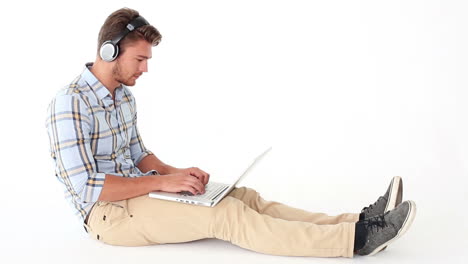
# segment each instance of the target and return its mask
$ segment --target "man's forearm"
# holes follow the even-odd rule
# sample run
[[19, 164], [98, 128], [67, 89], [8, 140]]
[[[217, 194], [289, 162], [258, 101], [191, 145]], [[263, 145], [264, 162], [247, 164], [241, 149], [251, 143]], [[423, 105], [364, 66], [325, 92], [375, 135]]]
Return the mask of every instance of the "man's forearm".
[[[161, 190], [162, 180], [161, 176], [144, 176], [132, 178], [106, 174], [106, 176], [102, 190], [98, 200], [103, 201], [117, 201], [131, 198], [147, 194], [152, 191]], [[177, 169], [162, 162], [154, 155], [148, 155], [136, 166], [144, 173], [151, 170], [157, 170], [162, 175], [171, 174]]]
[[161, 189], [161, 181], [160, 176], [145, 176], [133, 178], [117, 176], [115, 175], [106, 174], [106, 176], [102, 190], [98, 200], [103, 201], [117, 201], [131, 198], [139, 196], [144, 195], [152, 191]]
[[171, 166], [164, 163], [160, 160], [154, 155], [148, 155], [136, 166], [144, 173], [151, 170], [156, 170], [162, 175], [174, 173], [177, 168]]

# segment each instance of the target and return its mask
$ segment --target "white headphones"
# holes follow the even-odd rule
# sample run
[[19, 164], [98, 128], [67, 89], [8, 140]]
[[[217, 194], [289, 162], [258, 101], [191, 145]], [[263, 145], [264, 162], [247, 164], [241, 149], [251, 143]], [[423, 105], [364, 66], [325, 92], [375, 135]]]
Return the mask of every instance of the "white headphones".
[[124, 30], [115, 37], [114, 39], [105, 41], [101, 46], [99, 54], [100, 54], [101, 59], [107, 62], [112, 62], [118, 57], [119, 53], [119, 42], [129, 33], [140, 27], [146, 25], [150, 25], [142, 16], [139, 16], [134, 19], [128, 23]]

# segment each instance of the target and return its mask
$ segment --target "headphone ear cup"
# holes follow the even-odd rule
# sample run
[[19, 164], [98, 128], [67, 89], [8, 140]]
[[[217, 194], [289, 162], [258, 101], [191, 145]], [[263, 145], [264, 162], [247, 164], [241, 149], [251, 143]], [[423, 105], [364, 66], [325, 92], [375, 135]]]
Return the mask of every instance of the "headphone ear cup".
[[100, 51], [100, 55], [101, 59], [107, 62], [111, 62], [115, 60], [117, 57], [119, 53], [119, 49], [118, 45], [115, 45], [112, 41], [108, 40], [110, 41], [105, 41], [101, 46]]

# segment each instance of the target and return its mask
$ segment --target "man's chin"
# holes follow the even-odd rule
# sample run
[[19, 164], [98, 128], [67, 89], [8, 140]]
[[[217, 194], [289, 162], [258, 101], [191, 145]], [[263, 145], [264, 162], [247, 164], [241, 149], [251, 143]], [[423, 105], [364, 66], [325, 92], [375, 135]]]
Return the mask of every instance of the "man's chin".
[[136, 84], [136, 80], [128, 80], [130, 81], [121, 82], [123, 85], [128, 86], [134, 86]]

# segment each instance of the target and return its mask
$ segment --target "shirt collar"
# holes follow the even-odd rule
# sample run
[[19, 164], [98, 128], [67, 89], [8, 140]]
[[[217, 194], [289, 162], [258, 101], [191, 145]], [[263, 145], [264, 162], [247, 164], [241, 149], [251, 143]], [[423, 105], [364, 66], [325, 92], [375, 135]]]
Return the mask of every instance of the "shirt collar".
[[[94, 63], [87, 63], [83, 72], [81, 76], [92, 90], [93, 90], [99, 100], [102, 102], [106, 109], [110, 111], [114, 109], [114, 101], [109, 91], [95, 76], [90, 70], [93, 64]], [[120, 104], [123, 96], [122, 85], [120, 85], [115, 92], [115, 100], [116, 104]]]

